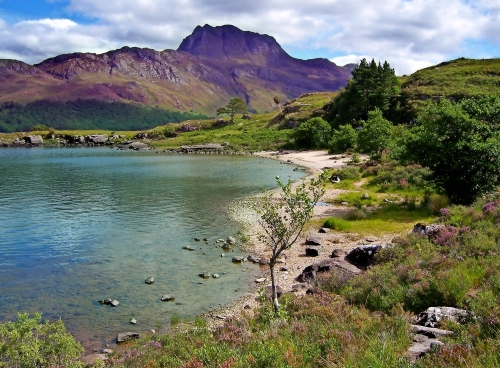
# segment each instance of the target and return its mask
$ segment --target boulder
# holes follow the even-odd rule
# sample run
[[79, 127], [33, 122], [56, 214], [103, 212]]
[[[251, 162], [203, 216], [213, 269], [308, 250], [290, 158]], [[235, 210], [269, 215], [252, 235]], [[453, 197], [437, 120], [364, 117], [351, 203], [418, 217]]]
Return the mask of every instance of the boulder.
[[335, 249], [332, 251], [331, 258], [337, 258], [344, 257], [346, 254], [344, 250], [339, 249]]
[[305, 245], [320, 245], [322, 244], [322, 240], [320, 237], [314, 236], [307, 236], [306, 238]]
[[431, 236], [433, 235], [440, 230], [446, 227], [444, 226], [446, 225], [436, 224], [426, 225], [419, 223], [417, 223], [413, 228], [412, 233], [414, 233], [423, 236]]
[[[272, 299], [272, 286], [268, 286], [266, 289], [264, 296], [268, 299]], [[276, 290], [278, 298], [283, 294], [283, 289], [278, 285], [276, 285]]]
[[339, 268], [346, 272], [349, 276], [354, 276], [362, 272], [359, 268], [343, 260], [331, 259], [327, 259], [306, 267], [302, 272], [296, 279], [297, 281], [301, 282], [305, 282], [312, 283], [316, 278], [318, 274], [332, 271], [336, 268]]
[[132, 149], [137, 151], [142, 150], [149, 150], [149, 146], [145, 143], [141, 142], [133, 142], [128, 145], [129, 150], [130, 149]]
[[43, 140], [41, 136], [39, 135], [29, 135], [31, 136], [24, 137], [25, 142], [31, 145], [33, 145], [38, 146], [43, 144]]
[[171, 301], [175, 300], [175, 296], [170, 294], [164, 294], [166, 295], [162, 295], [161, 300], [164, 301]]
[[232, 257], [232, 262], [235, 263], [239, 263], [243, 262], [244, 257], [240, 256], [236, 256]]
[[317, 231], [320, 233], [329, 233], [331, 230], [328, 228], [321, 228]]
[[111, 303], [108, 304], [111, 305], [113, 307], [115, 307], [119, 305], [119, 301], [115, 300], [112, 300]]
[[418, 325], [435, 328], [441, 325], [441, 320], [450, 320], [458, 323], [462, 322], [468, 318], [469, 314], [467, 310], [450, 307], [431, 307], [426, 310], [420, 313], [416, 318], [416, 324]]
[[368, 244], [357, 247], [353, 250], [344, 258], [355, 265], [359, 266], [366, 267], [372, 262], [375, 255], [377, 253], [382, 249], [382, 246], [378, 244]]
[[153, 284], [155, 280], [154, 279], [151, 275], [150, 277], [148, 277], [145, 281], [146, 284]]
[[88, 143], [99, 144], [106, 144], [108, 140], [108, 135], [106, 134], [99, 135], [95, 134], [97, 135], [90, 135], [86, 136], [86, 140]]
[[118, 333], [116, 339], [116, 340], [118, 344], [126, 342], [131, 340], [138, 339], [140, 335], [138, 334], [140, 333], [130, 332], [126, 332], [122, 333]]
[[247, 258], [247, 260], [253, 263], [259, 263], [260, 259], [255, 257], [251, 255], [250, 254]]
[[305, 255], [309, 257], [315, 257], [319, 256], [319, 252], [320, 248], [318, 247], [314, 247], [310, 246], [305, 249]]

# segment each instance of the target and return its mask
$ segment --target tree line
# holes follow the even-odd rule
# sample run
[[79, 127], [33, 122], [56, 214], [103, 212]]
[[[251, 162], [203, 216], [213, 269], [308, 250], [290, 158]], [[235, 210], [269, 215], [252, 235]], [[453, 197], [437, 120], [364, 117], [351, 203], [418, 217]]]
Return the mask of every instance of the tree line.
[[191, 119], [205, 119], [205, 115], [193, 113], [166, 110], [156, 107], [141, 106], [119, 102], [106, 102], [94, 99], [79, 99], [65, 102], [42, 100], [23, 105], [12, 102], [7, 102], [0, 105], [0, 132], [30, 131], [35, 125], [43, 125], [60, 130], [79, 130], [98, 129], [119, 131], [138, 130], [145, 130], [169, 123], [176, 123]]

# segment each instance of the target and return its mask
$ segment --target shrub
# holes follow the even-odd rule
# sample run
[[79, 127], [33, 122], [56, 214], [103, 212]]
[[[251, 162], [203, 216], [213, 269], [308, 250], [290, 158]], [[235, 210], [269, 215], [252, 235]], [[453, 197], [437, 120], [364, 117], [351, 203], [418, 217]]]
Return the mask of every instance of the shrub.
[[[443, 195], [436, 194], [429, 196], [428, 202], [428, 206], [432, 213], [436, 215], [441, 215], [441, 209], [445, 209], [449, 203], [448, 198]], [[448, 213], [449, 215], [449, 211], [448, 209]]]
[[32, 318], [26, 313], [19, 313], [16, 321], [12, 322], [8, 322], [0, 325], [0, 361], [7, 362], [8, 367], [52, 367], [56, 366], [75, 367], [83, 367], [84, 363], [76, 361], [84, 351], [82, 347], [65, 328], [61, 320], [51, 323], [47, 321], [42, 324], [40, 313], [35, 313]]
[[332, 175], [338, 176], [341, 180], [359, 180], [361, 177], [360, 171], [358, 168], [354, 167], [346, 167], [339, 170], [334, 170]]
[[328, 140], [330, 136], [331, 129], [330, 125], [326, 121], [319, 117], [314, 118], [310, 119], [298, 126], [295, 130], [293, 134], [293, 138], [295, 139], [295, 143], [301, 148], [323, 148], [328, 146]]
[[345, 215], [345, 219], [351, 221], [359, 220], [363, 219], [367, 217], [367, 215], [363, 210], [359, 209], [356, 208], [351, 210]]
[[357, 133], [355, 129], [350, 125], [343, 125], [339, 127], [339, 129], [334, 131], [331, 139], [329, 143], [329, 153], [339, 153], [344, 152], [350, 148], [354, 148], [357, 140]]

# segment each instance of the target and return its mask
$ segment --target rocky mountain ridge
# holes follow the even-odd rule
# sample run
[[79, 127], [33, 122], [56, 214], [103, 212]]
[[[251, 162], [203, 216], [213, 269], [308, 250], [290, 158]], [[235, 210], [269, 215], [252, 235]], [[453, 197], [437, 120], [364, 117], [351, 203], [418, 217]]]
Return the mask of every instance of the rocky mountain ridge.
[[272, 36], [245, 31], [229, 25], [217, 27], [206, 26], [196, 28], [192, 34], [184, 39], [177, 50], [158, 51], [146, 48], [126, 47], [101, 54], [87, 53], [76, 53], [59, 55], [32, 66], [17, 60], [0, 60], [0, 103], [12, 101], [23, 104], [40, 100], [65, 101], [81, 98], [87, 99], [92, 98], [109, 102], [130, 102], [142, 105], [212, 114], [232, 97], [238, 96], [245, 99], [251, 110], [260, 112], [272, 109], [272, 96], [276, 95], [284, 100], [296, 97], [306, 92], [334, 91], [346, 85], [353, 65], [339, 67], [325, 59], [301, 60], [292, 57], [285, 52]]

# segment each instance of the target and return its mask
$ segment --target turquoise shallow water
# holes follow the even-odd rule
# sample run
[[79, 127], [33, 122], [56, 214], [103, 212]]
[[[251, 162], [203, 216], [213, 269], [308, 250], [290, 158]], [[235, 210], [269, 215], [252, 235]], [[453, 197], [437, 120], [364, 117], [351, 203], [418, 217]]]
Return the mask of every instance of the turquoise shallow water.
[[[275, 186], [275, 176], [298, 178], [304, 174], [292, 171], [293, 167], [275, 161], [246, 156], [192, 155], [168, 155], [149, 152], [132, 152], [103, 148], [24, 148], [20, 149], [0, 149], [0, 320], [5, 321], [14, 318], [18, 312], [42, 312], [44, 318], [54, 319], [61, 317], [70, 331], [88, 347], [101, 345], [112, 341], [117, 332], [128, 330], [144, 331], [168, 324], [172, 314], [192, 317], [221, 304], [229, 303], [248, 290], [258, 269], [249, 263], [239, 266], [231, 263], [231, 256], [240, 254], [238, 248], [222, 259], [214, 240], [236, 235], [239, 228], [226, 217], [228, 206], [237, 200]], [[117, 308], [101, 306], [97, 301], [108, 297], [121, 301]], [[202, 280], [197, 274], [205, 271], [221, 274], [221, 279]], [[176, 295], [176, 302], [160, 302], [160, 296], [167, 293]], [[193, 241], [193, 237], [210, 238], [208, 244]], [[143, 282], [150, 275], [157, 279], [152, 286]], [[185, 244], [197, 249], [192, 252], [181, 249]], [[133, 317], [139, 323], [132, 327], [128, 322]]]

